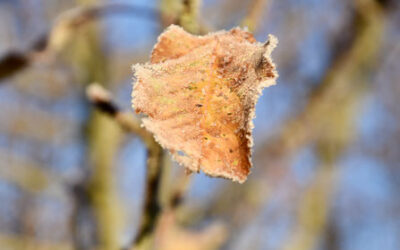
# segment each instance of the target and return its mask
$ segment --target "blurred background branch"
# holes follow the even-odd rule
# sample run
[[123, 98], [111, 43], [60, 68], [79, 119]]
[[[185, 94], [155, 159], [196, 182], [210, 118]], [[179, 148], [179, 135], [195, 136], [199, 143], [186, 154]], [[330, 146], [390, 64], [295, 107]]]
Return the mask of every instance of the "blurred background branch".
[[270, 0], [253, 0], [251, 4], [250, 5], [248, 13], [242, 22], [241, 26], [248, 27], [249, 31], [253, 33], [257, 30], [257, 27], [262, 19], [262, 15], [268, 10], [268, 1]]
[[76, 34], [76, 30], [90, 22], [109, 16], [116, 16], [125, 15], [128, 17], [142, 18], [154, 21], [159, 14], [156, 10], [144, 7], [139, 7], [131, 4], [120, 2], [109, 2], [111, 3], [93, 4], [86, 6], [80, 6], [64, 12], [59, 15], [50, 31], [47, 34], [40, 36], [26, 52], [14, 51], [7, 52], [0, 60], [0, 81], [5, 78], [9, 77], [30, 65], [38, 56], [38, 54], [51, 53], [57, 53], [65, 47], [69, 40], [72, 40], [74, 35]]

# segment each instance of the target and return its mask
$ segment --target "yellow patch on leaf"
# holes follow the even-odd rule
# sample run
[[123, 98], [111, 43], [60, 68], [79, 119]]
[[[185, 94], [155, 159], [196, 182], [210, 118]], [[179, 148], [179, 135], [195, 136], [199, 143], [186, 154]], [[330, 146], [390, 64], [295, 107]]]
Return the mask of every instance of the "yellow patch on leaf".
[[249, 32], [236, 28], [229, 31], [222, 31], [203, 36], [195, 36], [188, 33], [178, 26], [173, 25], [160, 35], [151, 55], [151, 62], [143, 65], [138, 64], [133, 66], [136, 81], [132, 93], [132, 103], [137, 113], [145, 113], [148, 117], [143, 119], [143, 125], [154, 134], [155, 138], [162, 146], [170, 151], [175, 160], [190, 170], [197, 172], [201, 170], [211, 176], [228, 178], [242, 183], [246, 180], [251, 168], [252, 122], [256, 102], [263, 88], [273, 85], [278, 75], [270, 55], [277, 43], [277, 39], [271, 35], [265, 44], [257, 42]]

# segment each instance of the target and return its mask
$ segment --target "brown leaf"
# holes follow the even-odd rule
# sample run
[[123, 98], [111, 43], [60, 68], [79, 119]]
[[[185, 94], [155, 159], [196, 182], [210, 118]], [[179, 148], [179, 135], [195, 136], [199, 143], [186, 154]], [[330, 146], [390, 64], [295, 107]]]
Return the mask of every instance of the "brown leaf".
[[132, 102], [137, 113], [145, 113], [148, 117], [143, 119], [143, 125], [154, 134], [158, 142], [165, 148], [169, 149], [175, 159], [181, 164], [192, 171], [198, 172], [200, 169], [210, 176], [227, 178], [241, 182], [245, 181], [250, 171], [251, 163], [252, 130], [255, 105], [263, 88], [273, 85], [278, 75], [270, 57], [271, 52], [277, 43], [277, 39], [270, 34], [268, 41], [264, 44], [257, 42], [249, 32], [236, 28], [229, 31], [222, 31], [203, 36], [195, 36], [188, 33], [178, 26], [172, 25], [160, 36], [153, 50], [150, 63], [142, 65], [133, 65], [136, 81], [133, 89]]

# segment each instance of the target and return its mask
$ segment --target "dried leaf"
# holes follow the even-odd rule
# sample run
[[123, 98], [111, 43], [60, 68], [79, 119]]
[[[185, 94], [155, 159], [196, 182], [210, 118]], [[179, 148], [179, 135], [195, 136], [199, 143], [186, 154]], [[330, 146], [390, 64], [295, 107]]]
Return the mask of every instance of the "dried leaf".
[[132, 103], [137, 113], [145, 113], [148, 117], [143, 119], [143, 125], [152, 132], [159, 143], [170, 151], [175, 160], [190, 170], [198, 173], [200, 169], [210, 176], [227, 178], [241, 182], [245, 181], [250, 171], [251, 165], [252, 128], [256, 102], [263, 88], [273, 85], [278, 75], [272, 62], [270, 55], [277, 43], [277, 39], [270, 34], [268, 41], [264, 44], [257, 42], [249, 32], [236, 28], [229, 31], [222, 31], [203, 36], [195, 36], [188, 33], [178, 26], [172, 25], [160, 36], [153, 50], [150, 63], [142, 65], [138, 64], [133, 66], [136, 80], [132, 95]]

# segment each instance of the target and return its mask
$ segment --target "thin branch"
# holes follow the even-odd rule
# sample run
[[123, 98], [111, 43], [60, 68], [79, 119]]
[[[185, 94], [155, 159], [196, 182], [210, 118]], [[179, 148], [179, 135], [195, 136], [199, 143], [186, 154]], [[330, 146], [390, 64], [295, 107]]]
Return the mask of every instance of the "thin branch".
[[112, 99], [110, 93], [105, 89], [101, 86], [97, 84], [92, 84], [87, 87], [86, 91], [87, 97], [89, 100], [97, 109], [114, 118], [117, 123], [126, 131], [134, 134], [140, 137], [145, 144], [147, 148], [151, 148], [155, 142], [152, 134], [142, 127], [139, 119], [135, 116], [128, 112], [123, 112]]
[[129, 113], [123, 112], [121, 110], [112, 100], [110, 93], [98, 84], [90, 84], [87, 89], [87, 96], [91, 103], [99, 110], [112, 117], [121, 127], [127, 131], [138, 135], [145, 144], [147, 148], [147, 161], [146, 194], [143, 211], [142, 220], [136, 238], [132, 244], [136, 246], [142, 243], [143, 240], [150, 235], [154, 230], [161, 211], [161, 206], [159, 202], [159, 198], [160, 194], [159, 189], [161, 180], [164, 152], [160, 145], [155, 141], [153, 135], [143, 128], [141, 127], [139, 119]]
[[254, 32], [257, 30], [259, 24], [268, 6], [268, 0], [253, 0], [250, 6], [248, 13], [242, 22], [242, 26], [244, 26], [248, 27], [249, 31]]
[[211, 29], [202, 22], [200, 18], [200, 12], [201, 8], [202, 0], [161, 0], [160, 5], [160, 13], [161, 25], [164, 27], [174, 24], [181, 26], [187, 31], [194, 34], [204, 34], [209, 33]]
[[179, 15], [179, 20], [178, 24], [184, 28], [187, 31], [194, 34], [200, 34], [201, 32], [201, 27], [199, 23], [200, 6], [202, 1], [203, 0], [182, 0], [182, 11]]
[[0, 80], [10, 76], [25, 68], [29, 65], [30, 61], [28, 57], [22, 53], [14, 52], [8, 52], [0, 61]]
[[158, 143], [154, 143], [153, 146], [147, 149], [148, 157], [147, 164], [146, 191], [146, 195], [144, 203], [144, 207], [140, 225], [137, 236], [135, 237], [134, 244], [136, 246], [140, 245], [146, 237], [150, 236], [154, 230], [160, 214], [161, 212], [161, 207], [159, 202], [159, 198], [160, 194], [159, 189], [161, 181], [162, 168], [164, 152], [161, 147]]
[[176, 184], [173, 189], [170, 197], [168, 206], [172, 209], [176, 209], [177, 208], [181, 205], [183, 201], [183, 197], [189, 187], [189, 186], [191, 179], [191, 173], [186, 172], [186, 170], [183, 170], [177, 178]]
[[50, 51], [56, 52], [62, 49], [68, 39], [72, 38], [75, 33], [74, 31], [82, 26], [87, 24], [92, 21], [109, 16], [120, 15], [126, 15], [135, 18], [142, 18], [157, 21], [158, 11], [150, 8], [134, 6], [132, 4], [113, 2], [115, 3], [105, 3], [89, 6], [79, 7], [65, 11], [59, 15], [50, 31], [41, 36], [37, 39], [27, 51], [11, 51], [5, 54], [0, 60], [0, 81], [15, 74], [31, 65], [34, 60], [37, 53], [43, 54]]

